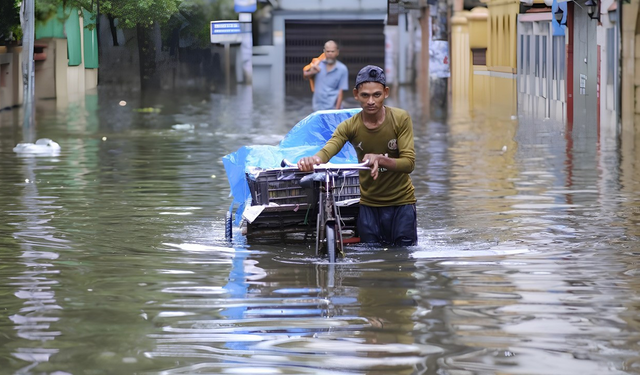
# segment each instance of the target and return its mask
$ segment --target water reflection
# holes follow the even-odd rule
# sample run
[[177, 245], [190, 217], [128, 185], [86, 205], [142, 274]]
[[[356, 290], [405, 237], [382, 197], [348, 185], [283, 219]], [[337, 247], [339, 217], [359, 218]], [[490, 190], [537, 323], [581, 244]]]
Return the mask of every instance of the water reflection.
[[[308, 258], [286, 254], [286, 258], [271, 258], [267, 252], [256, 253], [235, 249], [228, 283], [222, 288], [207, 288], [202, 285], [178, 288], [182, 294], [198, 296], [196, 300], [190, 298], [172, 299], [161, 306], [164, 310], [157, 314], [156, 323], [162, 326], [162, 334], [152, 335], [159, 345], [145, 355], [151, 358], [183, 358], [187, 361], [197, 363], [176, 367], [167, 373], [178, 374], [202, 371], [213, 373], [234, 373], [237, 368], [251, 368], [263, 371], [276, 367], [285, 373], [337, 373], [371, 371], [391, 371], [395, 373], [411, 373], [415, 367], [425, 367], [425, 356], [442, 351], [433, 345], [416, 344], [413, 339], [405, 334], [413, 329], [412, 317], [416, 312], [415, 304], [402, 280], [409, 285], [413, 284], [411, 270], [404, 270], [378, 262], [369, 263], [367, 269], [361, 269], [357, 261], [352, 267], [348, 264], [331, 265]], [[367, 278], [363, 276], [373, 271], [377, 278]], [[375, 305], [374, 310], [367, 310], [366, 305]], [[175, 289], [164, 290], [174, 294]]]
[[40, 196], [37, 186], [38, 178], [36, 170], [46, 173], [46, 169], [53, 169], [54, 165], [41, 165], [34, 156], [25, 158], [21, 170], [24, 183], [20, 184], [23, 188], [18, 203], [13, 207], [5, 210], [5, 214], [11, 217], [14, 226], [13, 237], [23, 251], [13, 262], [16, 266], [20, 265], [21, 271], [9, 278], [8, 286], [15, 288], [14, 296], [22, 301], [22, 307], [9, 317], [14, 326], [17, 337], [26, 340], [13, 343], [10, 347], [12, 356], [28, 364], [17, 372], [27, 373], [40, 363], [48, 361], [59, 350], [46, 342], [53, 340], [62, 333], [54, 327], [60, 318], [61, 307], [56, 298], [55, 288], [59, 286], [56, 279], [60, 272], [53, 263], [59, 258], [58, 250], [66, 248], [66, 241], [56, 236], [50, 225], [50, 217], [56, 213], [56, 196]]
[[454, 114], [447, 120], [424, 121], [417, 96], [402, 87], [389, 103], [407, 108], [414, 118], [417, 160], [413, 178], [418, 198], [419, 246], [403, 250], [349, 246], [345, 260], [335, 266], [313, 256], [312, 244], [247, 242], [237, 229], [232, 243], [225, 241], [223, 219], [231, 201], [221, 157], [246, 144], [275, 144], [295, 123], [310, 112], [310, 98], [281, 98], [240, 86], [230, 95], [189, 92], [150, 96], [101, 88], [80, 102], [61, 107], [54, 102], [41, 102], [37, 110], [37, 137], [53, 138], [63, 148], [59, 158], [18, 158], [11, 150], [22, 137], [12, 114], [0, 111], [0, 199], [5, 215], [0, 215], [1, 276], [6, 280], [2, 299], [8, 318], [0, 327], [3, 338], [3, 371], [10, 373], [84, 373], [91, 370], [118, 373], [442, 374], [447, 373], [571, 374], [576, 373], [620, 374], [640, 372], [640, 346], [638, 265], [639, 157], [627, 141], [619, 149], [607, 134], [551, 122], [536, 122], [497, 115], [484, 118]]

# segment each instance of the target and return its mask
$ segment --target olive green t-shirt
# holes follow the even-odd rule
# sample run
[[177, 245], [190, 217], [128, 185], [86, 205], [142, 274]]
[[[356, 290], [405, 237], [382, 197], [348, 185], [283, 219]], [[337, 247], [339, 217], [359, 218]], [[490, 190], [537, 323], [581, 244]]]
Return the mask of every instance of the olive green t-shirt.
[[360, 201], [363, 205], [376, 207], [395, 206], [415, 203], [414, 187], [409, 175], [413, 171], [415, 164], [415, 155], [412, 122], [408, 113], [402, 109], [385, 106], [386, 113], [384, 122], [377, 128], [372, 130], [367, 128], [364, 124], [361, 112], [339, 124], [329, 141], [316, 155], [320, 157], [323, 162], [327, 162], [340, 151], [348, 140], [353, 146], [361, 163], [365, 154], [386, 154], [391, 158], [396, 158], [396, 170], [392, 171], [381, 168], [377, 180], [372, 178], [369, 170], [360, 171], [361, 196]]

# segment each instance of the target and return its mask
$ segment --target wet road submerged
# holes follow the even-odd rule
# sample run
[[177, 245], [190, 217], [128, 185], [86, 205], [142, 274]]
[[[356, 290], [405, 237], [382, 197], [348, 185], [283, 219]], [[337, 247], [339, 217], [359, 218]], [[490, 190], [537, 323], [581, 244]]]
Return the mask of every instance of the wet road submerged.
[[241, 87], [233, 96], [185, 94], [147, 98], [103, 90], [69, 106], [47, 100], [38, 106], [36, 138], [52, 138], [63, 148], [57, 157], [20, 157], [11, 150], [22, 138], [18, 109], [0, 112], [0, 275], [1, 283], [0, 368], [7, 374], [487, 374], [640, 374], [640, 271], [638, 267], [640, 223], [640, 156], [611, 146], [575, 129], [571, 133], [561, 124], [508, 119], [472, 120], [452, 117], [448, 122], [423, 123], [413, 93], [401, 91], [397, 100], [414, 115], [417, 161], [413, 178], [418, 198], [419, 246], [407, 249], [349, 247], [346, 259], [334, 266], [314, 257], [310, 244], [247, 243], [236, 227], [232, 244], [225, 241], [223, 219], [231, 201], [221, 157], [246, 144], [275, 144], [295, 123], [311, 112], [309, 98], [276, 99]]

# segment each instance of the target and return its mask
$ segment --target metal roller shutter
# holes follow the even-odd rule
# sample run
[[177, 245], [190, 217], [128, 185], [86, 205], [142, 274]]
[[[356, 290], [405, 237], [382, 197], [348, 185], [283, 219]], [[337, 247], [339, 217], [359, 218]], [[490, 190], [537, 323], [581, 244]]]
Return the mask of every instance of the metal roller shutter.
[[368, 64], [377, 65], [384, 68], [385, 50], [384, 24], [382, 20], [350, 20], [328, 21], [286, 20], [285, 25], [285, 86], [287, 95], [311, 95], [308, 82], [302, 78], [302, 70], [312, 59], [322, 53], [324, 43], [328, 40], [334, 40], [338, 43], [340, 51], [339, 60], [345, 64], [349, 71], [349, 79], [350, 85], [355, 82], [355, 78], [359, 69]]

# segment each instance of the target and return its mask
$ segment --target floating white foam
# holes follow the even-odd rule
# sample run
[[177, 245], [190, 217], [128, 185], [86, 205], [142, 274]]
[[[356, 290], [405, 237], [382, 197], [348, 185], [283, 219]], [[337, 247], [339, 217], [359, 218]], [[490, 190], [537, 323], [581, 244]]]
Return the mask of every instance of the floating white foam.
[[418, 259], [433, 258], [437, 259], [440, 258], [456, 258], [485, 257], [506, 256], [526, 253], [530, 251], [526, 248], [506, 249], [495, 248], [493, 249], [473, 250], [455, 249], [420, 250], [412, 253], [413, 257]]
[[163, 243], [165, 245], [187, 251], [194, 252], [207, 252], [211, 251], [215, 252], [234, 253], [236, 249], [227, 247], [217, 246], [212, 246], [190, 243], [177, 244], [171, 243]]

